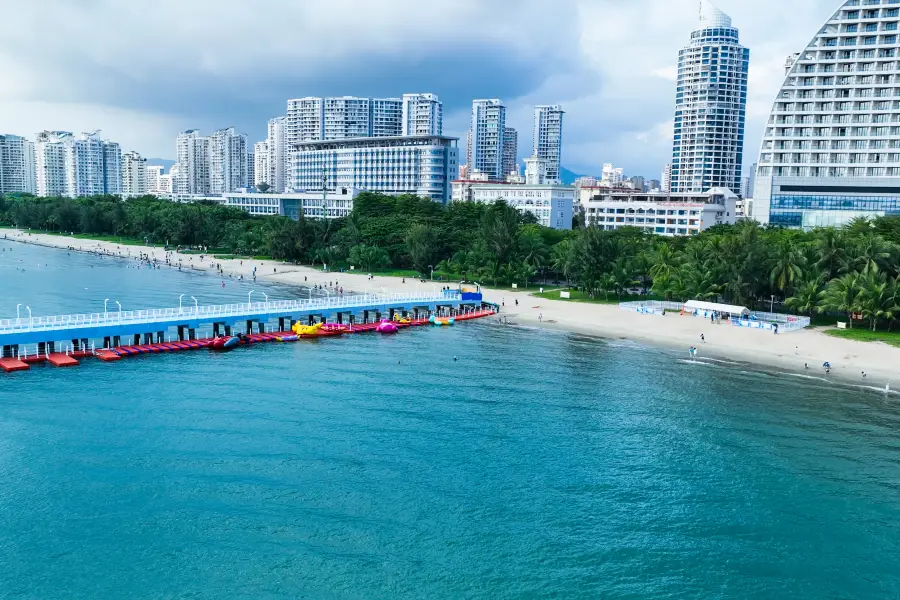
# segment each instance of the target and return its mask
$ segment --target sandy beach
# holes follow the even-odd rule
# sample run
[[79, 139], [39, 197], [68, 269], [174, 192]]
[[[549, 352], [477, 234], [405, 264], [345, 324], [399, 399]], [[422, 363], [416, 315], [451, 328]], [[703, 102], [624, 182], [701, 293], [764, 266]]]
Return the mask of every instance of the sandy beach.
[[[698, 347], [698, 358], [711, 357], [765, 365], [782, 372], [825, 377], [822, 365], [826, 360], [833, 366], [830, 376], [876, 388], [883, 388], [887, 383], [900, 390], [900, 348], [881, 343], [867, 343], [831, 337], [818, 330], [803, 330], [775, 335], [770, 332], [733, 327], [725, 323], [714, 325], [704, 319], [673, 314], [665, 316], [640, 314], [621, 310], [618, 306], [547, 300], [531, 296], [531, 291], [507, 291], [484, 288], [485, 300], [502, 305], [500, 317], [517, 326], [559, 330], [612, 339], [621, 339], [682, 350], [687, 358], [690, 345]], [[251, 260], [225, 260], [171, 252], [168, 257], [172, 265], [182, 264], [182, 269], [207, 271], [214, 277], [220, 264], [225, 277], [252, 279], [255, 267], [257, 280], [296, 285], [323, 285], [343, 288], [344, 293], [368, 291], [392, 293], [421, 291], [447, 284], [443, 282], [420, 282], [410, 279], [376, 276], [370, 281], [366, 273], [336, 273], [275, 261]], [[121, 245], [56, 235], [34, 234], [8, 229], [1, 232], [8, 240], [87, 252], [99, 252], [136, 260], [143, 253], [164, 263], [167, 254], [163, 248]]]

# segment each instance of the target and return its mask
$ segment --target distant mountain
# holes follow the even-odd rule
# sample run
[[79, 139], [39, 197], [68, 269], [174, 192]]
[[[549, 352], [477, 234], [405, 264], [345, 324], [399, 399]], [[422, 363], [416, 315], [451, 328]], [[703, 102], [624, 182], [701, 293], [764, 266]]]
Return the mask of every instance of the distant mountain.
[[576, 179], [583, 176], [563, 167], [560, 167], [560, 173], [561, 179], [563, 184], [570, 185], [574, 183]]
[[147, 158], [147, 166], [163, 166], [168, 173], [173, 165], [174, 165], [176, 161], [172, 160], [157, 158]]

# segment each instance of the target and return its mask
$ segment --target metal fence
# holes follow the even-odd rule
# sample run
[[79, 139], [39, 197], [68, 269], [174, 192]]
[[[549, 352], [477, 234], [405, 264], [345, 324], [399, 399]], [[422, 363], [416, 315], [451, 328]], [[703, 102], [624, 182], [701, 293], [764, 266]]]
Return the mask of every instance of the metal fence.
[[[779, 332], [786, 332], [802, 329], [810, 325], [810, 318], [801, 316], [775, 313], [759, 312], [751, 312], [749, 316], [738, 318], [732, 317], [728, 321], [731, 325], [741, 327], [756, 329], [774, 330], [776, 325]], [[632, 312], [647, 314], [661, 314], [665, 311], [674, 312], [681, 312], [684, 308], [684, 303], [678, 302], [648, 300], [625, 302], [619, 304], [620, 309]], [[710, 311], [688, 309], [683, 314], [709, 319]]]
[[110, 325], [146, 324], [184, 319], [236, 318], [261, 316], [273, 314], [316, 310], [331, 311], [351, 310], [368, 306], [404, 305], [419, 302], [427, 304], [450, 300], [460, 301], [460, 293], [456, 290], [446, 290], [439, 293], [385, 294], [364, 294], [340, 296], [319, 297], [303, 300], [272, 301], [205, 306], [187, 306], [172, 308], [129, 311], [111, 311], [100, 313], [6, 319], [0, 320], [0, 334]]

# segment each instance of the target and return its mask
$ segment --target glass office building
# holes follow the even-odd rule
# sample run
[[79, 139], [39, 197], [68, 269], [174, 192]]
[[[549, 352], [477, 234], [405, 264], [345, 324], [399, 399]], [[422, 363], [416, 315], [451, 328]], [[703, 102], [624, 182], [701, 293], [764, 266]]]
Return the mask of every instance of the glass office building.
[[900, 21], [900, 0], [847, 0], [823, 25], [803, 52], [788, 58], [785, 81], [774, 103], [764, 134], [754, 187], [754, 218], [764, 223], [803, 228], [844, 225], [855, 217], [869, 217], [900, 213], [900, 51], [897, 32]]

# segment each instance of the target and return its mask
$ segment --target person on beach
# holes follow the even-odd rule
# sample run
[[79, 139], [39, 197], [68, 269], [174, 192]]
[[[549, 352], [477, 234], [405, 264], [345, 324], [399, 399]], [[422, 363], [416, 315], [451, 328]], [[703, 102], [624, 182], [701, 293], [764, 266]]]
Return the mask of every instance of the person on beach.
[[862, 371], [861, 374], [861, 376], [864, 380], [867, 376], [866, 374], [865, 371]]
[[702, 343], [705, 343], [705, 335], [701, 333], [700, 338]]
[[539, 322], [542, 322], [542, 313], [539, 313]]

